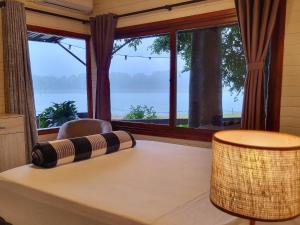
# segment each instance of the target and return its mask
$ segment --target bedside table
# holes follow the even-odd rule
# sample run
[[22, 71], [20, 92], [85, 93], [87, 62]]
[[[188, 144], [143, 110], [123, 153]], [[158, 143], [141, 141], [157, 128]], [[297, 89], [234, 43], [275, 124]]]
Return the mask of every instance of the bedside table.
[[26, 152], [24, 128], [24, 118], [22, 115], [10, 114], [0, 114], [0, 172], [20, 166], [25, 165], [26, 163]]

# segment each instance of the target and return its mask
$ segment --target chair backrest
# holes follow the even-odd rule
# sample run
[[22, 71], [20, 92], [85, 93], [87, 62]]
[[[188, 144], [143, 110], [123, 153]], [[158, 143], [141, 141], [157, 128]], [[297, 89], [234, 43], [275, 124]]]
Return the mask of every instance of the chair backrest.
[[74, 120], [67, 122], [60, 127], [57, 139], [63, 139], [79, 137], [85, 136], [102, 133], [110, 132], [112, 131], [112, 127], [110, 122], [102, 120], [92, 119], [77, 119], [79, 120]]

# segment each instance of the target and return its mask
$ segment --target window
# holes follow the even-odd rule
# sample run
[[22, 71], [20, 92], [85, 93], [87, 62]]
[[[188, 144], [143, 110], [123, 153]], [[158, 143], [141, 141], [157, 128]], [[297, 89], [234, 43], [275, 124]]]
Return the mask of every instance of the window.
[[[213, 133], [217, 130], [230, 129], [240, 129], [243, 94], [243, 88], [246, 72], [245, 62], [240, 34], [235, 9], [200, 15], [118, 29], [115, 44], [115, 52], [113, 56], [110, 73], [111, 89], [111, 109], [113, 116], [113, 124], [116, 129], [122, 129], [141, 134], [210, 141]], [[150, 107], [150, 113], [155, 111], [155, 118], [147, 118], [147, 111]], [[125, 93], [137, 90], [130, 99]], [[114, 98], [118, 92], [123, 98]], [[158, 77], [149, 75], [157, 73]]]
[[46, 128], [57, 127], [70, 120], [81, 118], [88, 117], [89, 107], [87, 84], [88, 78], [87, 46], [87, 40], [80, 37], [66, 36], [43, 32], [29, 31], [28, 34], [30, 58], [31, 64], [33, 83], [38, 128]]
[[184, 127], [210, 129], [228, 129], [239, 128], [242, 108], [243, 96], [243, 87], [246, 73], [245, 60], [243, 53], [242, 42], [240, 36], [238, 25], [231, 25], [229, 26], [214, 27], [203, 29], [197, 29], [181, 31], [177, 32], [177, 122], [177, 126]]
[[141, 37], [116, 40], [114, 44], [114, 52], [111, 64], [110, 71], [111, 97], [111, 104], [112, 120], [118, 120], [147, 123], [169, 124], [169, 89], [170, 59], [169, 46], [166, 46], [167, 51], [163, 52], [157, 52], [157, 46], [161, 40], [169, 44], [169, 35], [158, 35], [160, 36]]

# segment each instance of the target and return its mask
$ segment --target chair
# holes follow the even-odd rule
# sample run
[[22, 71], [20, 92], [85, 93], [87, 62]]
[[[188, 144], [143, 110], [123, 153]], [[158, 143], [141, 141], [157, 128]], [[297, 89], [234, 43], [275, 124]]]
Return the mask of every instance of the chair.
[[110, 132], [112, 131], [112, 127], [110, 122], [102, 120], [94, 119], [80, 119], [76, 120], [73, 120], [65, 123], [60, 127], [59, 132], [57, 138], [58, 140], [70, 138], [86, 136], [96, 134]]

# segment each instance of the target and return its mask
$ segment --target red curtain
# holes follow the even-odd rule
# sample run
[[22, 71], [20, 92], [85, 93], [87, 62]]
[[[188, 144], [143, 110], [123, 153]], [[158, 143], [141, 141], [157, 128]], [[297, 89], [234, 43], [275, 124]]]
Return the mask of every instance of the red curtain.
[[244, 99], [242, 117], [242, 129], [266, 130], [266, 125], [264, 85], [264, 70], [265, 60], [267, 55], [270, 42], [276, 21], [280, 0], [235, 0], [235, 1], [239, 23], [247, 65], [247, 73], [244, 90]]
[[117, 23], [117, 20], [112, 13], [106, 15], [101, 15], [97, 16], [91, 20], [91, 31], [94, 49], [97, 69], [97, 84], [96, 91], [95, 114], [95, 118], [110, 121], [111, 119], [110, 93], [109, 71], [112, 55], [113, 45], [115, 36], [115, 32]]

